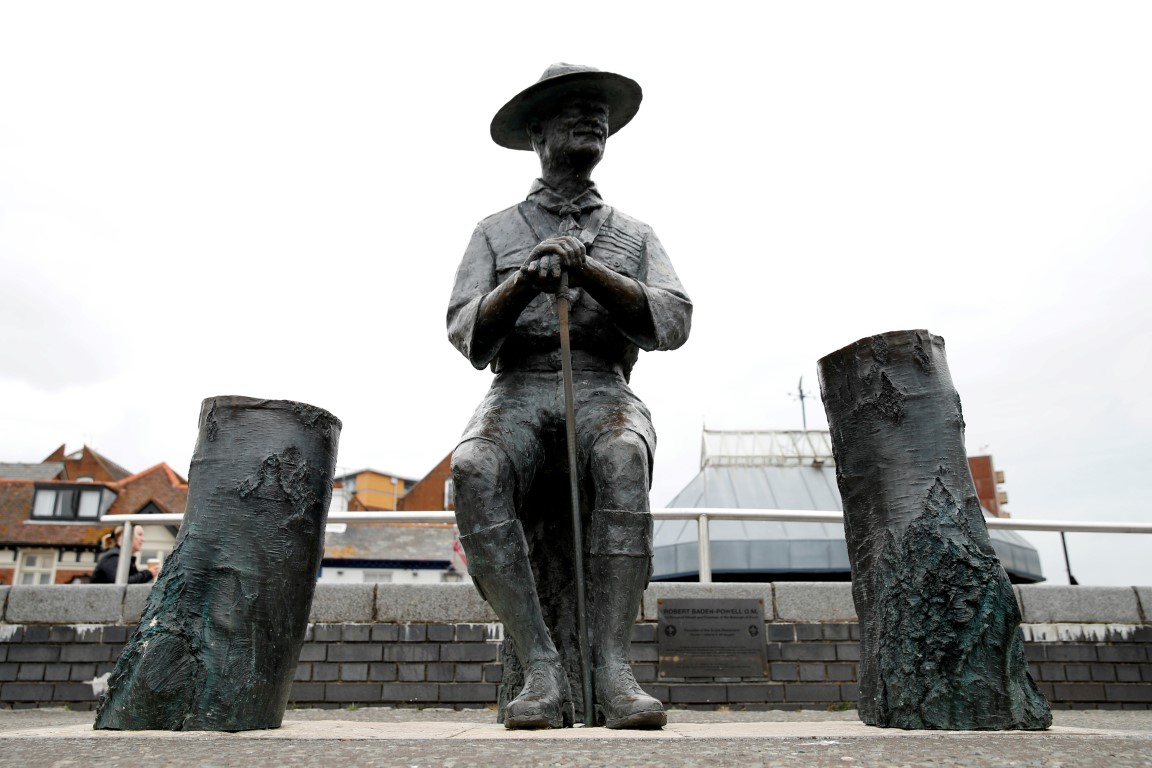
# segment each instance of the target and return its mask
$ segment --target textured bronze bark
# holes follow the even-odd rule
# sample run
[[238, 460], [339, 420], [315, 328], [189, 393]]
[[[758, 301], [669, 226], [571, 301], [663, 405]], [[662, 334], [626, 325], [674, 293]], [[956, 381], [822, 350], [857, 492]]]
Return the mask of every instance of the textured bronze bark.
[[1026, 670], [1018, 607], [1011, 585], [992, 548], [965, 456], [962, 408], [947, 367], [943, 339], [922, 330], [893, 332], [861, 340], [819, 360], [822, 397], [829, 421], [853, 575], [853, 598], [861, 622], [860, 717], [866, 724], [911, 729], [1044, 729], [1052, 723], [1049, 707]]
[[341, 422], [324, 410], [296, 402], [219, 396], [203, 401], [198, 437], [190, 472], [188, 504], [176, 544], [153, 588], [140, 623], [121, 654], [99, 706], [94, 728], [237, 731], [278, 727], [282, 721], [307, 624], [323, 547], [323, 530], [330, 499]]

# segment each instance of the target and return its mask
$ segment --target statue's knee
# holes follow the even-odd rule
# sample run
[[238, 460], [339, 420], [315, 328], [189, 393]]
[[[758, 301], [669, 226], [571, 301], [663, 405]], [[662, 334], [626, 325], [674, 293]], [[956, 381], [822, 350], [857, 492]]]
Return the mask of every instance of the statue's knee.
[[616, 484], [620, 483], [641, 484], [646, 487], [649, 479], [649, 456], [647, 443], [639, 434], [630, 430], [619, 430], [602, 435], [594, 444], [591, 460], [594, 475], [598, 483]]
[[454, 508], [458, 527], [462, 536], [480, 531], [505, 523], [514, 518], [515, 483], [513, 466], [507, 456], [499, 446], [487, 440], [470, 439], [460, 444], [454, 452], [450, 462], [455, 500]]
[[506, 458], [497, 446], [485, 440], [468, 440], [458, 445], [453, 453], [451, 461], [451, 472], [454, 484], [458, 490], [471, 487], [478, 483], [493, 482], [506, 473]]
[[624, 429], [608, 432], [600, 436], [593, 448], [594, 457], [604, 462], [630, 462], [639, 459], [647, 464], [647, 444], [641, 436], [632, 430]]

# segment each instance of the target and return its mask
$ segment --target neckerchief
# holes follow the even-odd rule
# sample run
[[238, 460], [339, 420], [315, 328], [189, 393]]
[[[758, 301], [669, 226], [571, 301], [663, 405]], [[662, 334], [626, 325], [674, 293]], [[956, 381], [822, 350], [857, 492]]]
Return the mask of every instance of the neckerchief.
[[604, 203], [594, 183], [574, 198], [566, 199], [540, 179], [535, 179], [527, 197], [528, 201], [533, 202], [562, 219], [568, 216], [578, 219], [588, 211], [604, 206]]

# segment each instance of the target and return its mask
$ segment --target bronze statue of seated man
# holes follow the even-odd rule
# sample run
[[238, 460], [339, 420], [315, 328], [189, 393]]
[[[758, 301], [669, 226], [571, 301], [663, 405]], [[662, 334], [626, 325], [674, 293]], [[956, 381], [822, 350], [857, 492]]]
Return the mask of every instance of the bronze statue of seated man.
[[[636, 115], [642, 96], [640, 86], [626, 77], [581, 66], [557, 64], [498, 111], [491, 125], [492, 138], [503, 147], [537, 152], [542, 170], [525, 200], [482, 221], [475, 230], [457, 272], [447, 317], [450, 341], [478, 369], [491, 366], [496, 378], [468, 425], [452, 459], [457, 519], [471, 577], [504, 625], [525, 675], [524, 689], [507, 706], [503, 718], [508, 728], [564, 727], [573, 721], [570, 686], [541, 609], [522, 520], [532, 483], [564, 458], [565, 411], [556, 302], [562, 275], [567, 275], [578, 472], [590, 509], [585, 541], [590, 646], [597, 720], [612, 728], [659, 728], [667, 721], [661, 704], [639, 687], [627, 662], [632, 629], [651, 571], [652, 523], [648, 498], [656, 438], [648, 410], [627, 384], [639, 352], [681, 347], [689, 334], [692, 305], [652, 228], [606, 205], [590, 178], [609, 138]], [[549, 525], [570, 526], [570, 511], [561, 500], [546, 512]]]

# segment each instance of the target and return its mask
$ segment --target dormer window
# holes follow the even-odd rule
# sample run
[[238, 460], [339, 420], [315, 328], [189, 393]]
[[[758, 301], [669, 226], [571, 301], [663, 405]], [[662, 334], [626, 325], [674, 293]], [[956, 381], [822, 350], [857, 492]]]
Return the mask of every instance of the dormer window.
[[106, 512], [116, 498], [116, 494], [108, 488], [90, 485], [72, 485], [55, 484], [51, 485], [36, 486], [31, 518], [37, 520], [68, 520], [95, 521]]
[[159, 507], [154, 501], [149, 500], [146, 504], [139, 509], [135, 514], [164, 514], [164, 510]]

